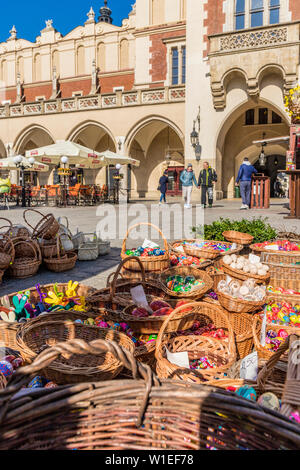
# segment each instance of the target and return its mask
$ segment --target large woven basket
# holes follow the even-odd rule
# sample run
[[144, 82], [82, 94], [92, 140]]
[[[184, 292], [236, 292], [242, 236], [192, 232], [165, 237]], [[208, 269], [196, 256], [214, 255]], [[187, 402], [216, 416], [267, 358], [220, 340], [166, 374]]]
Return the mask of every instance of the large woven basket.
[[270, 279], [269, 283], [274, 287], [282, 287], [287, 290], [291, 289], [300, 292], [300, 265], [295, 265], [283, 263], [278, 263], [270, 262], [267, 258], [266, 262], [270, 268]]
[[0, 270], [6, 270], [10, 265], [10, 264], [14, 262], [15, 254], [15, 248], [11, 238], [10, 238], [4, 234], [0, 234]]
[[261, 258], [261, 262], [274, 263], [293, 264], [300, 261], [300, 252], [298, 251], [288, 252], [268, 250], [258, 247], [255, 244], [250, 246], [250, 249]]
[[52, 239], [48, 240], [45, 240], [42, 236], [38, 241], [41, 250], [42, 258], [45, 259], [55, 257], [62, 256], [66, 253], [61, 242], [61, 239], [59, 245], [57, 242], [57, 238]]
[[[17, 340], [23, 359], [28, 363], [35, 359], [37, 355], [46, 349], [58, 343], [72, 339], [83, 339], [86, 341], [92, 341], [98, 339], [105, 339], [108, 341], [114, 341], [128, 350], [133, 353], [135, 348], [134, 344], [130, 338], [124, 334], [114, 330], [77, 324], [73, 322], [55, 321], [47, 322], [34, 322], [21, 326], [17, 334]], [[121, 362], [110, 353], [100, 356], [81, 356], [75, 355], [70, 358], [64, 357], [56, 361], [48, 368], [44, 369], [43, 374], [47, 379], [53, 381], [58, 384], [63, 384], [83, 382], [88, 382], [100, 380], [111, 380], [119, 374], [123, 367]]]
[[106, 310], [112, 311], [116, 311], [115, 321], [120, 321], [121, 317], [121, 313], [126, 306], [133, 305], [132, 296], [131, 298], [130, 289], [139, 285], [143, 286], [146, 295], [150, 295], [162, 298], [166, 298], [167, 294], [163, 292], [158, 282], [153, 279], [145, 279], [145, 273], [144, 266], [139, 257], [134, 257], [139, 266], [141, 271], [142, 280], [136, 279], [122, 279], [118, 281], [122, 269], [127, 263], [132, 261], [131, 257], [127, 257], [121, 262], [116, 271], [112, 282], [105, 289], [98, 290], [88, 297], [87, 302], [88, 308], [96, 314], [102, 313]]
[[[2, 321], [0, 321], [0, 347], [3, 348], [1, 347], [9, 348], [15, 351], [19, 350], [16, 337], [18, 329], [20, 325], [17, 323], [13, 323]], [[7, 314], [10, 310], [3, 307], [0, 307], [0, 311], [5, 311]]]
[[[121, 255], [122, 260], [123, 260], [129, 257], [126, 254], [126, 244], [128, 237], [132, 230], [140, 226], [146, 226], [151, 227], [158, 231], [162, 238], [164, 243], [165, 254], [160, 256], [140, 257], [139, 258], [143, 265], [146, 272], [149, 271], [156, 271], [161, 272], [169, 267], [169, 249], [167, 241], [160, 229], [154, 225], [149, 223], [141, 223], [133, 226], [128, 230], [126, 235], [123, 241]], [[127, 263], [127, 269], [134, 271], [140, 271], [140, 267], [132, 256], [132, 260]]]
[[[42, 353], [34, 364], [18, 370], [6, 389], [0, 392], [1, 423], [0, 428], [0, 450], [120, 450], [177, 450], [189, 451], [203, 449], [235, 450], [244, 449], [255, 450], [300, 449], [299, 426], [276, 412], [263, 408], [256, 403], [215, 387], [190, 383], [187, 388], [184, 383], [169, 381], [160, 382], [150, 368], [135, 361], [129, 351], [120, 349], [115, 343], [98, 340], [88, 344], [82, 341], [74, 340], [56, 346]], [[62, 355], [94, 354], [102, 355], [111, 351], [125, 368], [133, 371], [135, 380], [118, 380], [107, 382], [86, 383], [43, 390], [42, 395], [31, 389], [26, 396], [27, 404], [24, 410], [24, 398], [15, 393], [28, 384], [34, 374], [40, 374]]]
[[[175, 267], [165, 271], [159, 275], [159, 283], [163, 291], [170, 297], [184, 298], [195, 299], [199, 299], [204, 296], [207, 292], [211, 290], [213, 286], [213, 282], [211, 278], [207, 273], [196, 268], [190, 267]], [[185, 277], [188, 276], [193, 276], [197, 280], [204, 280], [204, 285], [200, 286], [193, 290], [189, 292], [175, 292], [168, 288], [166, 284], [167, 278], [171, 276], [176, 276], [176, 275]]]
[[47, 269], [53, 272], [65, 272], [74, 269], [78, 257], [75, 252], [68, 252], [64, 254], [61, 254], [61, 243], [60, 238], [58, 235], [56, 241], [57, 247], [56, 252], [57, 256], [52, 255], [48, 258], [43, 260], [45, 265], [46, 265]]
[[[195, 302], [187, 306], [194, 309], [195, 319], [199, 321], [203, 326], [213, 322], [217, 327], [221, 324], [226, 325], [228, 333], [228, 339], [224, 340], [220, 340], [209, 337], [189, 335], [190, 336], [179, 336], [163, 339], [168, 327], [174, 315], [179, 316], [184, 314], [184, 306], [177, 309], [167, 317], [159, 333], [156, 344], [157, 373], [159, 377], [198, 383], [215, 378], [222, 378], [228, 369], [236, 361], [236, 352], [232, 327], [225, 313], [220, 309], [214, 306], [201, 302]], [[182, 368], [170, 362], [166, 356], [166, 348], [172, 353], [183, 352], [187, 351], [190, 359], [198, 359], [205, 356], [217, 363], [218, 367], [201, 371]]]
[[267, 297], [261, 301], [247, 301], [242, 299], [238, 299], [217, 290], [218, 299], [222, 307], [226, 310], [230, 312], [239, 313], [253, 313], [261, 310], [263, 306], [266, 302]]
[[[32, 209], [27, 209], [29, 210], [24, 211], [23, 216], [24, 220], [29, 227], [33, 230], [32, 235], [32, 239], [37, 239], [42, 237], [47, 240], [47, 239], [51, 239], [55, 237], [59, 231], [60, 226], [58, 222], [55, 218], [53, 214], [45, 215], [36, 210]], [[36, 214], [41, 217], [39, 221], [34, 227], [28, 221], [27, 216], [29, 212]]]
[[[131, 313], [137, 307], [134, 305], [130, 305], [124, 309], [121, 317], [124, 322], [128, 323], [134, 332], [142, 334], [151, 334], [159, 332], [165, 322], [166, 316], [159, 317], [151, 316], [144, 318], [139, 318], [133, 317]], [[177, 300], [164, 299], [164, 301], [170, 304], [175, 309], [172, 313], [172, 320], [168, 324], [165, 330], [165, 333], [188, 330], [194, 325], [195, 315], [192, 305], [191, 308], [187, 303], [185, 315], [182, 315], [182, 311], [181, 307], [177, 308], [176, 307]], [[149, 297], [148, 302], [158, 299], [154, 297]], [[176, 314], [177, 310], [179, 313], [178, 317]]]
[[[15, 249], [20, 248], [20, 254], [16, 256], [13, 264], [9, 268], [9, 275], [13, 278], [19, 278], [17, 279], [27, 278], [35, 275], [40, 267], [42, 259], [41, 256], [41, 252], [38, 243], [31, 241], [20, 240], [15, 243]], [[31, 250], [31, 257], [23, 257], [21, 254], [22, 247]]]
[[249, 245], [253, 242], [254, 238], [253, 236], [249, 234], [231, 230], [232, 231], [226, 231], [222, 233], [225, 239], [229, 241], [229, 242], [236, 243], [242, 245]]
[[246, 280], [250, 278], [256, 279], [255, 280], [257, 284], [265, 284], [269, 283], [270, 279], [270, 274], [268, 273], [267, 275], [263, 276], [246, 273], [243, 271], [231, 268], [230, 266], [225, 264], [223, 260], [221, 260], [221, 269], [227, 274], [234, 278], [241, 280]]
[[[231, 250], [224, 253], [220, 253], [219, 251], [215, 250], [212, 248], [206, 248], [194, 247], [188, 244], [183, 245], [183, 246], [185, 253], [189, 256], [195, 256], [200, 258], [204, 258], [213, 260], [217, 258], [221, 255], [232, 254], [237, 253], [241, 251], [243, 247], [243, 246], [238, 244], [236, 248]], [[200, 240], [200, 242], [206, 242], [221, 243], [225, 245], [229, 246], [232, 244], [225, 242], [216, 241], [208, 240]], [[194, 239], [189, 241], [191, 243], [198, 241]]]
[[[259, 332], [261, 331], [262, 325], [262, 319], [260, 315], [255, 315], [253, 319], [252, 328], [253, 337], [255, 350], [256, 350], [258, 354], [258, 358], [264, 360], [268, 360], [275, 354], [274, 351], [267, 349], [261, 345], [260, 336]], [[289, 335], [296, 334], [300, 334], [300, 329], [298, 328], [280, 325], [272, 324], [266, 324], [266, 334], [270, 330], [277, 332], [283, 328]], [[287, 354], [281, 360], [287, 361]]]

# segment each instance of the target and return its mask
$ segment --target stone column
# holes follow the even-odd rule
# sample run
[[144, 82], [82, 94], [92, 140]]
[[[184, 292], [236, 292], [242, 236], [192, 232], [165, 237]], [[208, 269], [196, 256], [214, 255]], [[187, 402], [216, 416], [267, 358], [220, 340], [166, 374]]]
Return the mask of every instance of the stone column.
[[[124, 190], [120, 195], [120, 203], [128, 202], [127, 201], [127, 191], [126, 191], [128, 187], [128, 165], [123, 165], [121, 171], [120, 169], [120, 174], [123, 175], [123, 179], [122, 179], [120, 184], [120, 188]], [[124, 155], [124, 147], [125, 137], [123, 136], [118, 136], [116, 140], [117, 140], [117, 154], [122, 155]]]
[[[10, 179], [12, 184], [16, 184], [19, 185], [19, 181], [18, 174], [19, 174], [18, 170], [14, 170], [10, 171]], [[6, 143], [5, 146], [7, 153], [7, 157], [9, 157], [14, 156], [13, 145], [13, 143]]]

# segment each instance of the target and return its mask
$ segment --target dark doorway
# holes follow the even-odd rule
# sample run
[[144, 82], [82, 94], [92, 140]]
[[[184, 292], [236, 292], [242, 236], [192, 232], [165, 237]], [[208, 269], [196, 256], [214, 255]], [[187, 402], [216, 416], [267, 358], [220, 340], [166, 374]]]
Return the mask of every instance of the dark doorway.
[[169, 167], [168, 170], [168, 179], [169, 177], [168, 189], [167, 194], [171, 196], [178, 196], [182, 195], [182, 184], [180, 180], [180, 176], [183, 171], [184, 171], [184, 167]]
[[259, 159], [254, 165], [254, 167], [259, 171], [257, 172], [262, 173], [266, 176], [270, 177], [271, 179], [270, 185], [271, 191], [271, 197], [275, 197], [275, 183], [278, 175], [278, 171], [281, 170], [286, 170], [286, 156], [280, 155], [272, 155], [267, 157], [266, 167], [261, 167], [259, 164]]

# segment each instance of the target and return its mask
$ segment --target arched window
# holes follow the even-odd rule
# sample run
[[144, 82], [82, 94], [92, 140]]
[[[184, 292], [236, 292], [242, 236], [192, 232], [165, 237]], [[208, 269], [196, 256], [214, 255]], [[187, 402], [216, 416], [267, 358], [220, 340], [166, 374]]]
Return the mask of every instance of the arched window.
[[105, 44], [103, 43], [99, 43], [97, 49], [97, 65], [100, 70], [100, 72], [104, 72], [105, 70], [106, 63], [105, 52]]
[[20, 57], [18, 57], [17, 62], [16, 72], [20, 74], [21, 81], [24, 81], [24, 60], [22, 56]]
[[36, 54], [34, 58], [33, 71], [33, 80], [34, 82], [38, 82], [41, 81], [41, 58], [40, 54]]
[[77, 50], [77, 75], [84, 75], [85, 73], [85, 50], [83, 46], [79, 46]]
[[[5, 60], [4, 59], [1, 63], [1, 81], [4, 82], [5, 87], [7, 84], [7, 61]], [[2, 85], [3, 87], [3, 84]]]
[[129, 67], [129, 43], [127, 39], [123, 39], [120, 43], [120, 70], [128, 69]]
[[56, 68], [57, 76], [60, 74], [60, 60], [59, 53], [56, 49], [52, 54], [52, 70], [54, 67]]
[[152, 0], [152, 24], [154, 25], [158, 25], [164, 23], [165, 19], [165, 1], [163, 0]]

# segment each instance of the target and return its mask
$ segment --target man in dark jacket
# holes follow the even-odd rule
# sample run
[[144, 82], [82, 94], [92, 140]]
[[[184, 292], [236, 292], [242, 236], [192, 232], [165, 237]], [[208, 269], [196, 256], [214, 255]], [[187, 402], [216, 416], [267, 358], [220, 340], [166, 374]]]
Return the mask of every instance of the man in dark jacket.
[[198, 183], [198, 187], [202, 189], [201, 198], [201, 203], [204, 208], [206, 207], [207, 197], [208, 194], [208, 198], [209, 208], [212, 208], [213, 202], [213, 184], [218, 181], [217, 180], [217, 176], [216, 171], [212, 168], [210, 167], [208, 162], [204, 162], [203, 166], [203, 170], [200, 173]]
[[168, 180], [168, 172], [169, 171], [165, 170], [163, 176], [160, 178], [159, 183], [159, 187], [161, 194], [159, 205], [161, 205], [161, 204], [163, 200], [165, 204], [166, 202], [166, 196]]
[[236, 182], [236, 186], [240, 185], [240, 190], [242, 198], [242, 203], [241, 210], [247, 210], [250, 208], [251, 198], [251, 184], [252, 176], [258, 172], [250, 163], [248, 158], [245, 158], [239, 170], [238, 176]]

